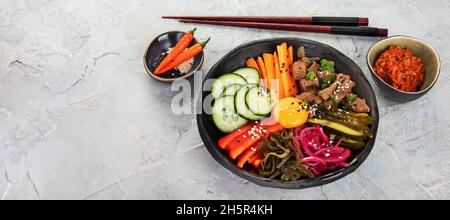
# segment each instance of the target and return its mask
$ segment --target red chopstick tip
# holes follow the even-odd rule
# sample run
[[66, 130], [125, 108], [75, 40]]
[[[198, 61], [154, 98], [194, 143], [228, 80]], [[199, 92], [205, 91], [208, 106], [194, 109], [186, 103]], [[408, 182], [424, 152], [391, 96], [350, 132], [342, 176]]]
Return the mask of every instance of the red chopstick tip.
[[369, 19], [367, 18], [358, 18], [359, 21], [358, 22], [360, 26], [368, 26], [369, 24]]
[[378, 31], [378, 35], [381, 37], [388, 37], [388, 31], [389, 33], [388, 29], [386, 29], [380, 28]]

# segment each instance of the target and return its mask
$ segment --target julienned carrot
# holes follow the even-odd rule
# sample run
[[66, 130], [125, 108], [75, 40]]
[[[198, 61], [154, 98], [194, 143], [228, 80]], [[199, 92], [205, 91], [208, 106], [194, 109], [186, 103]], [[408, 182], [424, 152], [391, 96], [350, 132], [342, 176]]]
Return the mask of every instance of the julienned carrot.
[[267, 75], [267, 83], [269, 90], [273, 91], [272, 90], [274, 86], [272, 84], [274, 83], [275, 77], [275, 70], [273, 58], [273, 55], [268, 53], [264, 53], [263, 55], [263, 59], [265, 64]]
[[293, 48], [291, 45], [288, 49], [289, 59], [289, 63], [290, 67], [292, 65], [294, 61], [294, 57]]
[[267, 73], [263, 59], [260, 57], [257, 58], [257, 62], [260, 72], [262, 81], [262, 85], [267, 86]]
[[297, 90], [297, 86], [289, 68], [288, 51], [287, 45], [288, 44], [284, 43], [279, 46], [277, 46], [277, 48], [279, 59], [281, 74], [281, 78], [283, 82], [284, 92], [285, 97], [292, 97], [297, 95], [298, 94]]
[[249, 58], [246, 62], [246, 66], [249, 67], [254, 68], [256, 69], [260, 72], [258, 65], [255, 59], [253, 58]]
[[281, 72], [280, 68], [278, 55], [277, 52], [275, 52], [273, 58], [274, 56], [275, 72], [275, 76], [277, 80], [276, 80], [278, 83], [278, 95], [279, 100], [283, 99], [285, 97], [283, 83], [281, 77]]
[[160, 71], [159, 75], [160, 74], [164, 73], [177, 67], [181, 64], [195, 56], [202, 52], [204, 48], [207, 44], [209, 42], [210, 38], [209, 39], [202, 43], [194, 45], [187, 50], [185, 51], [181, 54], [172, 62]]
[[193, 31], [186, 32], [180, 40], [172, 50], [163, 60], [155, 70], [155, 74], [160, 74], [160, 71], [168, 65], [178, 57], [189, 45], [192, 42], [194, 34], [196, 30], [196, 29], [191, 30]]

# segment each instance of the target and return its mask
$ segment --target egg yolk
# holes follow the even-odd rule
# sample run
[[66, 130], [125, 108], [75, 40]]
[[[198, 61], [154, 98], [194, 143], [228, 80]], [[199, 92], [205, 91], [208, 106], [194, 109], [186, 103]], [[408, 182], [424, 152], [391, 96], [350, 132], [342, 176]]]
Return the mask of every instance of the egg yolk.
[[304, 125], [307, 121], [309, 117], [309, 112], [303, 107], [305, 106], [303, 101], [297, 98], [285, 98], [276, 105], [274, 109], [274, 113], [276, 121], [283, 127], [287, 129], [292, 129]]

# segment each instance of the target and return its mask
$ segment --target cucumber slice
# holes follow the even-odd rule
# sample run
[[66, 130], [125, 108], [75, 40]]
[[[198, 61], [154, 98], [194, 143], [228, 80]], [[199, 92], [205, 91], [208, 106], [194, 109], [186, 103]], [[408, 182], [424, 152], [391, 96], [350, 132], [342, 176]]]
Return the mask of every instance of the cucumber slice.
[[218, 99], [222, 94], [227, 87], [234, 84], [238, 84], [243, 85], [247, 84], [247, 81], [241, 76], [237, 74], [233, 73], [229, 73], [221, 76], [213, 83], [212, 88], [212, 94], [215, 99]]
[[234, 97], [232, 96], [225, 96], [215, 100], [214, 104], [212, 108], [212, 117], [214, 122], [218, 129], [224, 133], [230, 133], [248, 123], [248, 121], [240, 116], [235, 112]]
[[360, 150], [364, 148], [366, 144], [365, 142], [348, 138], [342, 138], [342, 146], [344, 146], [352, 150]]
[[257, 87], [257, 85], [255, 84], [247, 84], [249, 85], [242, 86], [240, 90], [236, 93], [235, 100], [235, 105], [237, 113], [244, 118], [245, 118], [251, 121], [256, 121], [261, 120], [265, 117], [263, 116], [257, 115], [251, 112], [246, 103], [246, 96], [248, 92], [251, 88]]
[[235, 84], [228, 86], [224, 91], [222, 95], [223, 96], [235, 96], [237, 92], [242, 86], [243, 85], [238, 84]]
[[243, 68], [236, 70], [233, 72], [241, 76], [250, 84], [259, 84], [260, 80], [260, 74], [258, 70], [254, 68]]
[[263, 87], [254, 87], [249, 90], [246, 96], [246, 103], [250, 110], [251, 111], [255, 114], [260, 115], [266, 115], [270, 114], [272, 109], [270, 93], [268, 89]]

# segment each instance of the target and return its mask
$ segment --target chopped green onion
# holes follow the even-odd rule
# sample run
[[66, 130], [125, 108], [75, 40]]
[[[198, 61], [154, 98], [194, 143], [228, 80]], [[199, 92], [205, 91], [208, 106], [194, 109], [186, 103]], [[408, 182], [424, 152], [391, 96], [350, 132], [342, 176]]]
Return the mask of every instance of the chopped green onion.
[[330, 71], [335, 72], [335, 70], [333, 62], [330, 61], [326, 59], [322, 59], [321, 62], [320, 70], [322, 71], [326, 71], [326, 70]]
[[329, 96], [333, 103], [333, 107], [336, 108], [337, 108], [338, 104], [339, 104], [335, 97], [332, 95]]
[[309, 80], [314, 80], [316, 78], [316, 74], [314, 72], [310, 72], [306, 75], [306, 79]]
[[322, 86], [322, 89], [328, 88], [331, 84], [331, 82], [329, 81], [325, 81], [323, 82], [321, 88]]
[[325, 80], [332, 82], [336, 79], [336, 74], [332, 73], [325, 75]]
[[348, 96], [347, 100], [348, 98], [348, 101], [354, 101], [357, 97], [357, 95], [353, 93], [352, 93]]

